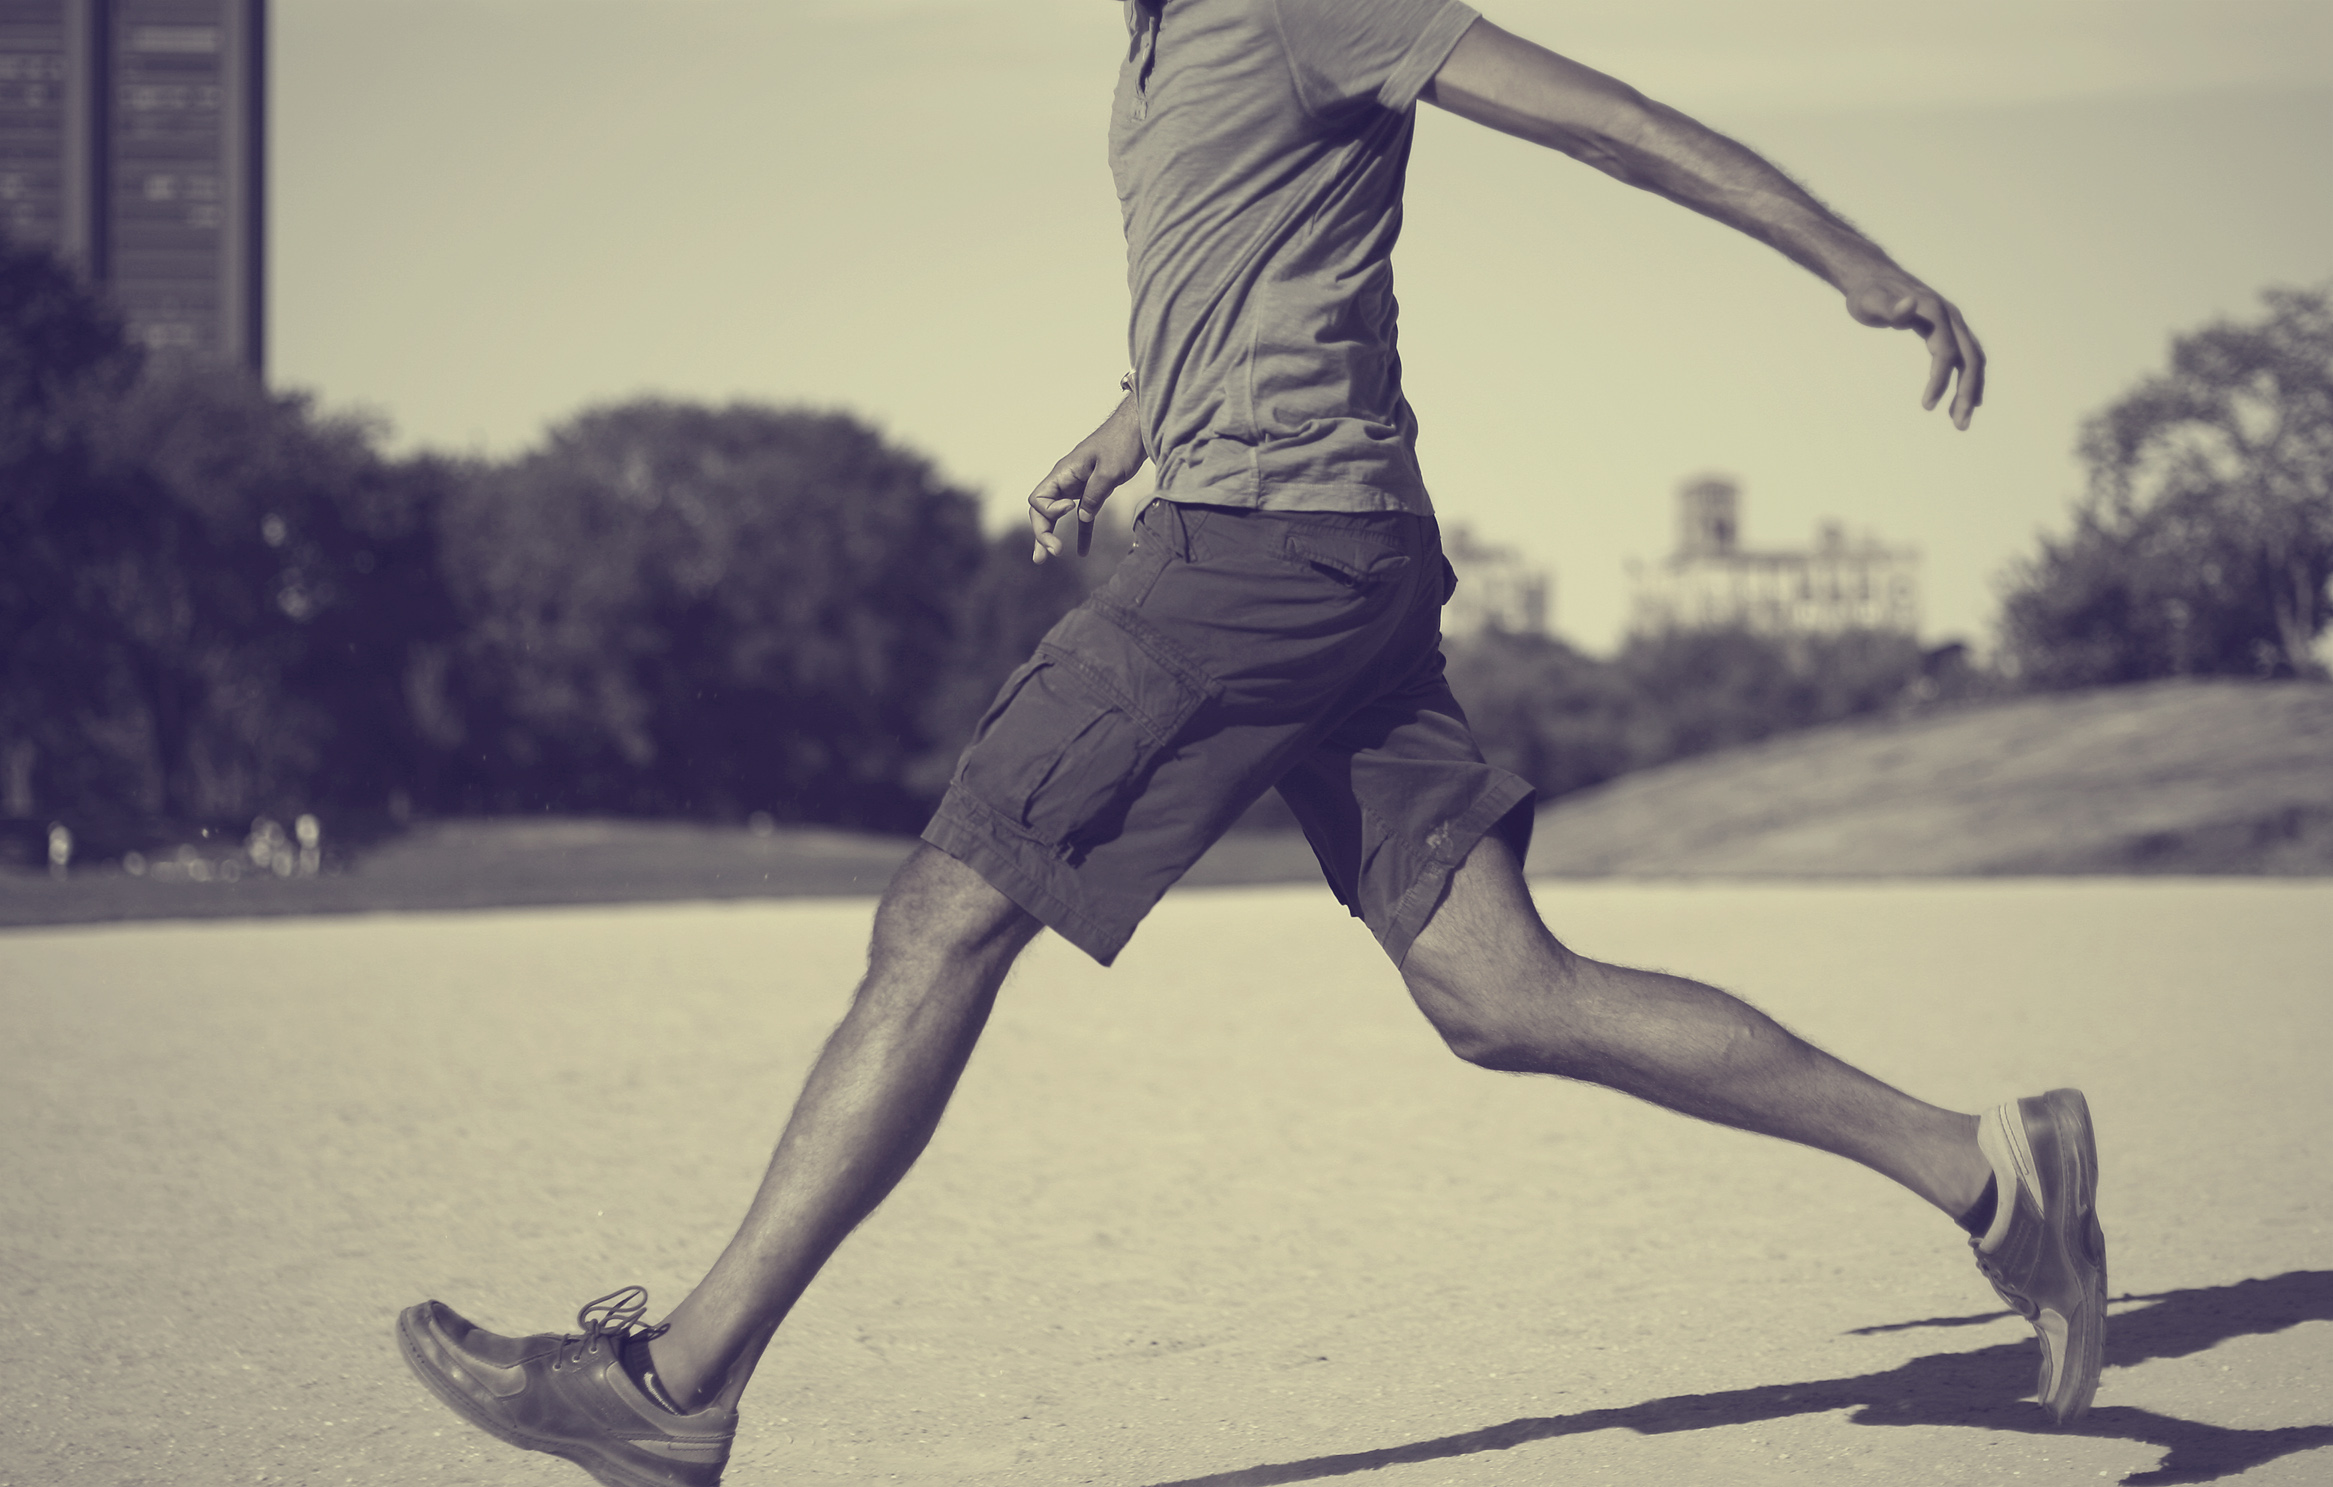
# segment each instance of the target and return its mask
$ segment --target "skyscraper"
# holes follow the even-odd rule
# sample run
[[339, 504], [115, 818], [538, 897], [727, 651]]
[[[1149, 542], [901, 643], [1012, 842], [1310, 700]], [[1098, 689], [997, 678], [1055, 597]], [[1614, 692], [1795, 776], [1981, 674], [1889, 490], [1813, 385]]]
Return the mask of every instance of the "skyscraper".
[[0, 233], [57, 248], [109, 294], [135, 339], [159, 355], [196, 357], [264, 371], [266, 0], [0, 0]]

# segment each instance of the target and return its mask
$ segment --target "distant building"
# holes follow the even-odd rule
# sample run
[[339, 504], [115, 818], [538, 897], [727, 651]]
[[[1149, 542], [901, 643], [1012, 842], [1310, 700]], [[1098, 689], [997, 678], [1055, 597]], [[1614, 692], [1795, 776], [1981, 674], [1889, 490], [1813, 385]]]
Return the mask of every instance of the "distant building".
[[57, 248], [110, 296], [133, 338], [151, 350], [264, 370], [266, 0], [0, 0], [0, 234]]
[[1838, 522], [1823, 522], [1812, 550], [1748, 551], [1741, 546], [1741, 493], [1737, 481], [1712, 475], [1687, 482], [1678, 493], [1679, 542], [1671, 556], [1650, 567], [1631, 562], [1634, 592], [1630, 630], [1638, 633], [1737, 625], [1768, 633], [1814, 633], [1868, 628], [1916, 635], [1919, 627], [1919, 554], [1916, 549], [1889, 547], [1868, 536], [1850, 539]]
[[1545, 572], [1528, 567], [1520, 551], [1514, 547], [1482, 542], [1464, 525], [1451, 525], [1443, 533], [1443, 551], [1458, 579], [1458, 587], [1442, 615], [1444, 633], [1462, 637], [1494, 628], [1512, 634], [1543, 634], [1548, 630], [1552, 580]]

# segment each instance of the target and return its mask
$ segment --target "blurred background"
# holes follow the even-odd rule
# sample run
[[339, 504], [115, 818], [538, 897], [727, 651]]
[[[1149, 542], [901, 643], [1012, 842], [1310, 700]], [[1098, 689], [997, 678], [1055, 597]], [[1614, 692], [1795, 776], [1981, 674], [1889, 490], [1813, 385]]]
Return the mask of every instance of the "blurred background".
[[[1029, 564], [1022, 496], [1110, 408], [1126, 357], [1122, 244], [1101, 138], [1124, 22], [1101, 0], [744, 4], [703, 0], [0, 0], [0, 837], [16, 918], [139, 913], [152, 883], [294, 884], [438, 828], [440, 875], [493, 853], [448, 822], [589, 819], [598, 834], [532, 837], [555, 860], [631, 821], [685, 822], [763, 855], [723, 858], [724, 893], [772, 884], [767, 855], [809, 827], [912, 834], [1004, 672], [1107, 571], [1144, 476], [1084, 564]], [[1448, 620], [1451, 672], [1491, 755], [1560, 801], [1850, 725], [1912, 767], [1804, 766], [1884, 801], [1937, 762], [2006, 759], [2044, 718], [2091, 730], [2032, 798], [2164, 797], [2174, 776], [2198, 803], [2172, 822], [2106, 813], [2092, 868], [2333, 869], [2333, 767], [2324, 687], [2333, 515], [2333, 208], [2318, 156], [2333, 131], [2333, 12], [2314, 0], [2018, 0], [1931, 14], [1846, 0], [1665, 0], [1593, 9], [1517, 0], [1491, 18], [1627, 80], [1770, 153], [1964, 307], [1994, 358], [1988, 404], [1966, 436], [1916, 406], [1925, 366], [1916, 342], [1855, 327], [1821, 283], [1719, 228], [1546, 153], [1422, 108], [1400, 271], [1408, 383], [1461, 589]], [[1863, 872], [1920, 865], [1885, 842], [1812, 859]], [[707, 836], [672, 838], [672, 870], [702, 889]], [[26, 899], [59, 879], [100, 885], [101, 899]], [[2038, 859], [1972, 850], [1963, 870], [2010, 870]], [[885, 845], [832, 879], [863, 892]]]

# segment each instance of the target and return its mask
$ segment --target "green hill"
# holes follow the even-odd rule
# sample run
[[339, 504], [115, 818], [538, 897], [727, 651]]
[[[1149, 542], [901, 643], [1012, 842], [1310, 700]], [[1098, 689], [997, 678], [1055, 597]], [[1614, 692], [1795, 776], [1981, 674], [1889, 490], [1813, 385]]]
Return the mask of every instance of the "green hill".
[[2198, 873], [2333, 874], [2333, 685], [2190, 680], [2022, 699], [1895, 719], [1832, 726], [1648, 770], [1566, 798], [1541, 814], [1530, 862], [1532, 873], [1563, 876], [1772, 876]]

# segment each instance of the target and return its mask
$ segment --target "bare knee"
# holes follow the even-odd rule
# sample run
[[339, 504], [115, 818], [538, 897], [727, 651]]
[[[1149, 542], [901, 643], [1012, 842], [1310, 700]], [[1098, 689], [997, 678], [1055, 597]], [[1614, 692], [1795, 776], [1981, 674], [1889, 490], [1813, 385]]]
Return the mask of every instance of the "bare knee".
[[1403, 967], [1404, 979], [1417, 1005], [1456, 1056], [1479, 1067], [1505, 1072], [1570, 1073], [1581, 1038], [1572, 1015], [1584, 964], [1547, 936], [1543, 943], [1520, 947], [1508, 955], [1419, 964], [1416, 954]]
[[862, 994], [879, 986], [951, 981], [969, 974], [975, 979], [998, 979], [1043, 925], [964, 863], [926, 844], [920, 845], [896, 873], [876, 911], [870, 954], [870, 973]]

